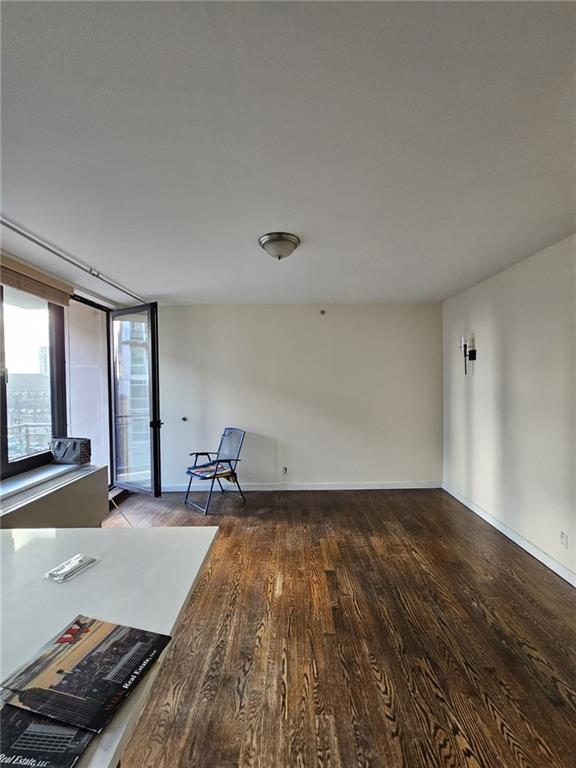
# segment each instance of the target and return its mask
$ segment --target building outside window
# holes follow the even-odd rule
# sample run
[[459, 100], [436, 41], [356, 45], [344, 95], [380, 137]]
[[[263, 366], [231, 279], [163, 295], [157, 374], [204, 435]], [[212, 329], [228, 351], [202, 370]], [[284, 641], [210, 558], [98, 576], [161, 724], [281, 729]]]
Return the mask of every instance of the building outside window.
[[59, 407], [64, 395], [63, 361], [56, 361], [56, 351], [63, 348], [63, 309], [41, 298], [5, 285], [2, 289], [2, 319], [1, 330], [2, 362], [2, 386], [0, 394], [2, 401], [2, 477], [10, 476], [50, 461], [49, 444], [53, 436], [62, 436], [65, 426]]
[[146, 321], [119, 318], [114, 325], [117, 355], [115, 360], [116, 376], [116, 422], [116, 436], [117, 444], [116, 466], [118, 480], [144, 486], [149, 485], [151, 472], [150, 463], [150, 395], [149, 372], [149, 350], [150, 342]]

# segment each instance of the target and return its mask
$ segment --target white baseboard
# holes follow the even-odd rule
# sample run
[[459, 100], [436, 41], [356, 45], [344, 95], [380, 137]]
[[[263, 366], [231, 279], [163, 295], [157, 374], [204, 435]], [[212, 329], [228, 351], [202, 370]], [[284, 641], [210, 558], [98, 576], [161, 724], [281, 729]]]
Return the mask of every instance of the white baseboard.
[[463, 504], [469, 509], [523, 549], [559, 576], [573, 586], [576, 587], [576, 573], [560, 563], [533, 544], [525, 539], [518, 533], [490, 514], [473, 502], [443, 482], [442, 486], [444, 490]]
[[[442, 481], [384, 482], [307, 482], [247, 483], [240, 481], [244, 491], [295, 491], [314, 490], [318, 491], [347, 490], [397, 490], [442, 488]], [[185, 492], [188, 484], [167, 484], [162, 486], [162, 492]], [[207, 491], [206, 484], [192, 485], [192, 492]], [[213, 491], [220, 491], [216, 485]]]

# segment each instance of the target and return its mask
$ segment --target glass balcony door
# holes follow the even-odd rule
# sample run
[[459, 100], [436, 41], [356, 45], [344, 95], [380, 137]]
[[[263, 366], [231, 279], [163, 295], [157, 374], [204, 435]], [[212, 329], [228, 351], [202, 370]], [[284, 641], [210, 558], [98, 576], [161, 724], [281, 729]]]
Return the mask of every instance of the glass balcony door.
[[157, 305], [153, 303], [110, 312], [112, 372], [113, 470], [114, 485], [133, 491], [157, 496], [161, 494], [160, 474], [160, 431], [158, 369]]

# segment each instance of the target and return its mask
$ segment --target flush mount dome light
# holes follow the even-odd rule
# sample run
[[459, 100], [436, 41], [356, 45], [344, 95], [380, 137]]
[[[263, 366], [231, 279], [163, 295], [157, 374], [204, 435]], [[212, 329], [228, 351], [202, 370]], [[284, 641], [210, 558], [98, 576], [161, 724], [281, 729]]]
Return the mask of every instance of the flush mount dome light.
[[299, 237], [293, 234], [284, 232], [273, 232], [262, 235], [258, 239], [259, 245], [271, 256], [279, 261], [291, 255], [301, 242]]

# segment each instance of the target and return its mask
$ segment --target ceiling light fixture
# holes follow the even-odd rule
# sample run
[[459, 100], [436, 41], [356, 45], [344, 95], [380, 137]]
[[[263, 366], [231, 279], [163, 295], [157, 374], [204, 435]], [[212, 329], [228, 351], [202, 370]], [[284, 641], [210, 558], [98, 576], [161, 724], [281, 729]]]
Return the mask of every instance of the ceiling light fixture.
[[294, 234], [283, 232], [273, 232], [262, 235], [258, 239], [259, 245], [271, 256], [279, 261], [291, 255], [301, 242], [300, 238]]

